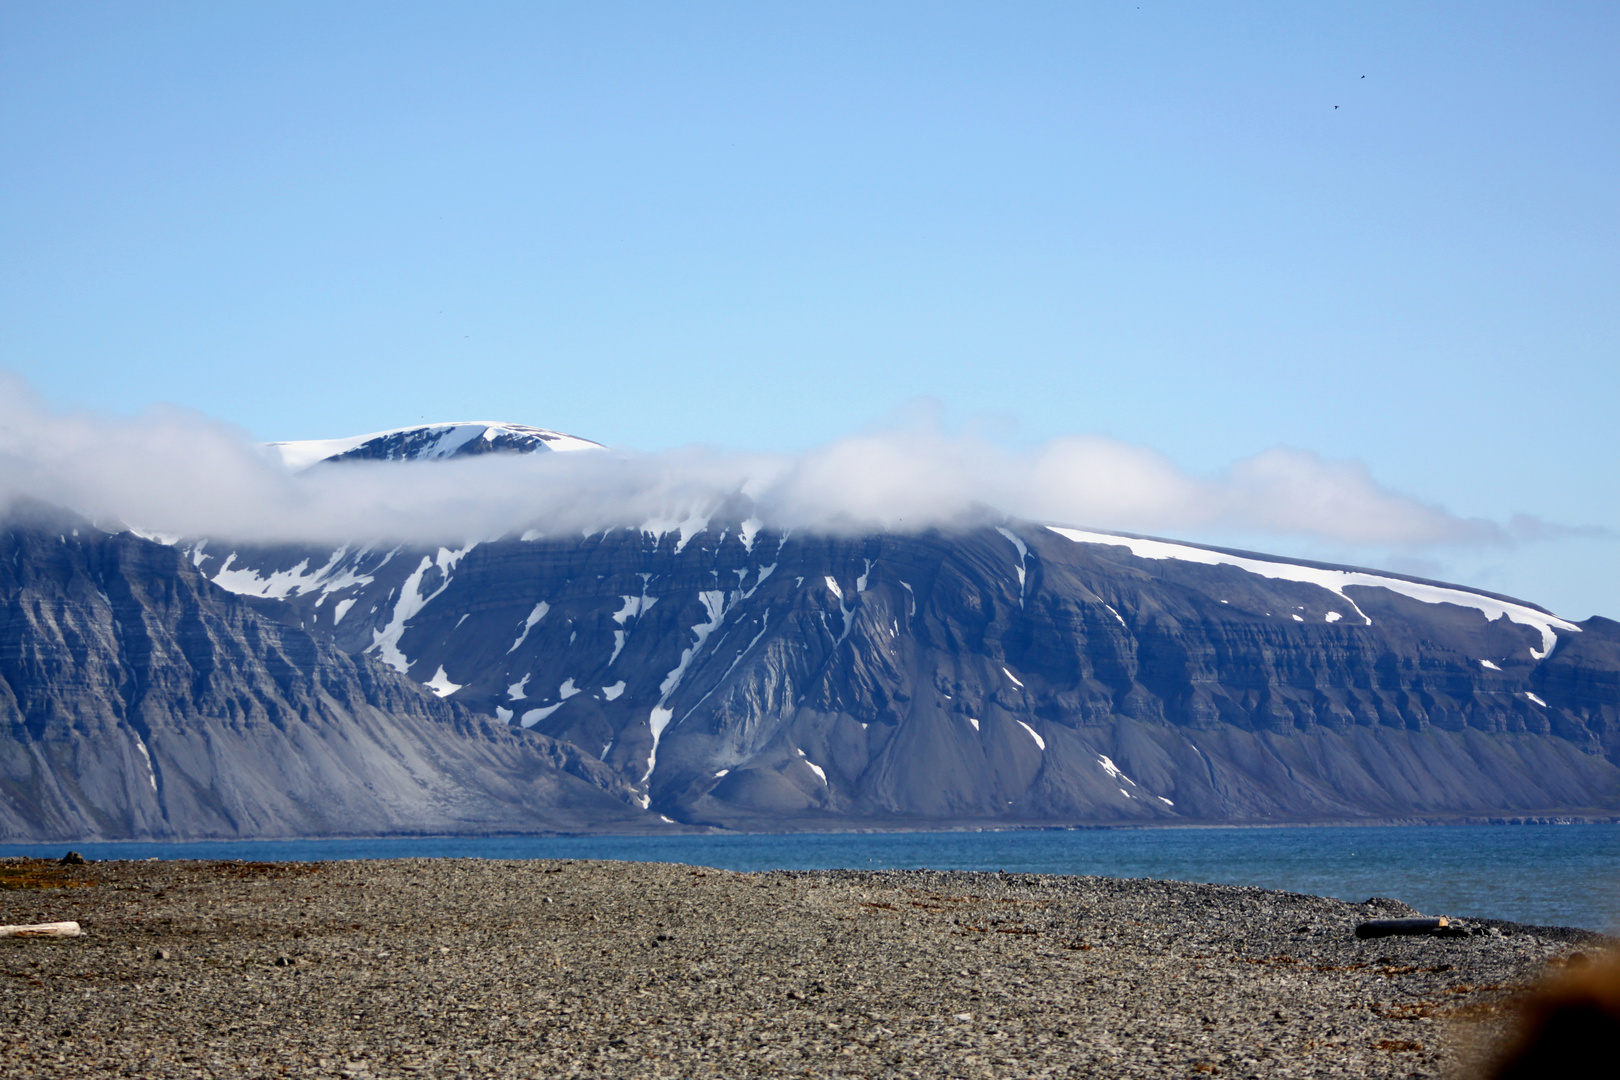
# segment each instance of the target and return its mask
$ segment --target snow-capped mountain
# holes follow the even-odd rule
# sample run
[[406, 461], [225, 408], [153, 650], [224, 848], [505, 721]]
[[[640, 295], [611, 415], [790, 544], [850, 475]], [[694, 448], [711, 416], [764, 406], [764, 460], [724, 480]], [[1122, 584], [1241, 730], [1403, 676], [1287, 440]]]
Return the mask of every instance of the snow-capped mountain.
[[[535, 529], [463, 546], [230, 544], [201, 538], [169, 544], [49, 525], [9, 526], [0, 573], [0, 711], [12, 722], [7, 827], [58, 836], [123, 820], [127, 835], [248, 835], [332, 827], [317, 794], [324, 783], [357, 832], [466, 828], [480, 818], [506, 829], [670, 827], [666, 823], [757, 829], [1594, 816], [1620, 814], [1620, 623], [1598, 617], [1574, 624], [1530, 603], [1446, 583], [1159, 539], [1009, 520], [945, 530], [851, 536], [773, 530], [735, 494], [717, 509], [601, 531]], [[358, 457], [399, 460], [595, 448], [599, 444], [517, 424], [440, 424], [277, 448], [294, 469]]]
[[828, 824], [1330, 819], [1610, 812], [1620, 807], [1620, 625], [1599, 618], [1577, 625], [1525, 602], [1445, 583], [1181, 543], [1018, 522], [952, 532], [835, 537], [775, 532], [752, 519], [691, 517], [587, 535], [511, 537], [461, 548], [193, 548], [195, 563], [217, 584], [289, 616], [352, 654], [373, 655], [449, 700], [580, 747], [639, 790], [648, 809], [684, 822], [751, 827]]
[[604, 449], [601, 444], [556, 431], [496, 421], [466, 421], [419, 425], [337, 439], [278, 442], [266, 444], [290, 469], [303, 469], [317, 463], [356, 460], [428, 460], [499, 452], [524, 453]]

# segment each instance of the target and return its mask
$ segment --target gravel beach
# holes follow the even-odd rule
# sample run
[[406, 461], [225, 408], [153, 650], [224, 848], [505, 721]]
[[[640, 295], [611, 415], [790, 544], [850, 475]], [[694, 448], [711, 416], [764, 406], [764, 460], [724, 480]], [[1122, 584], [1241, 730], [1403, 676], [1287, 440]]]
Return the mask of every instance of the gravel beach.
[[1348, 902], [1249, 888], [1139, 880], [954, 872], [735, 872], [651, 863], [411, 859], [313, 863], [0, 861], [0, 923], [79, 920], [85, 935], [61, 941], [0, 939], [5, 1041], [0, 1076], [821, 1077], [1452, 1077], [1504, 1021], [1501, 1003], [1514, 990], [1608, 941], [1594, 934], [1467, 919], [1465, 936], [1356, 939], [1358, 921], [1420, 914], [1395, 901]]

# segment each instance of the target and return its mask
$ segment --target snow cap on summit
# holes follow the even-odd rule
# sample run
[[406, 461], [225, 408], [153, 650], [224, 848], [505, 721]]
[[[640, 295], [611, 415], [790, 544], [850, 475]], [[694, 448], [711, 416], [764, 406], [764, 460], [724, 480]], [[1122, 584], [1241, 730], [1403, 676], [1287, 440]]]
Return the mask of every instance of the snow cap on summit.
[[424, 460], [496, 451], [519, 452], [565, 451], [605, 448], [599, 443], [550, 430], [499, 421], [462, 421], [410, 426], [337, 439], [273, 442], [266, 445], [291, 469], [302, 469], [323, 461], [350, 460]]

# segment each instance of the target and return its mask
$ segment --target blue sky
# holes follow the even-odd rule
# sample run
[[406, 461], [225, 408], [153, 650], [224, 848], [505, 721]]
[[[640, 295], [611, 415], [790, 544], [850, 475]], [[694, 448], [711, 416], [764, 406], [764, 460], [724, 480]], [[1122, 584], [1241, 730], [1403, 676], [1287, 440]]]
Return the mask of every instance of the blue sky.
[[1620, 7], [1596, 4], [439, 4], [100, 4], [0, 2], [0, 368], [23, 376], [54, 408], [128, 414], [165, 402], [238, 424], [257, 439], [326, 437], [434, 419], [505, 418], [648, 451], [694, 443], [791, 454], [882, 424], [920, 399], [937, 401], [946, 429], [979, 431], [1013, 448], [1092, 432], [1156, 450], [1196, 477], [1279, 445], [1365, 465], [1381, 485], [1459, 516], [1610, 530], [1517, 544], [1392, 551], [1227, 531], [1199, 537], [1406, 568], [1524, 596], [1573, 617], [1620, 616], [1620, 302]]

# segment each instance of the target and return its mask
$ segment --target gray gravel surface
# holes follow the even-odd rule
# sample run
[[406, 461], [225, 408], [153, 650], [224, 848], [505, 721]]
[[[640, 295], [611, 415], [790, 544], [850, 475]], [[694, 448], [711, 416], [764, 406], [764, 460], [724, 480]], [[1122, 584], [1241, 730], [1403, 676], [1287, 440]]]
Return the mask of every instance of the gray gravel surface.
[[1469, 920], [1467, 937], [1357, 940], [1352, 929], [1362, 919], [1419, 914], [1393, 900], [1357, 904], [1261, 889], [1140, 880], [926, 871], [744, 874], [668, 864], [422, 859], [308, 864], [172, 861], [0, 865], [0, 923], [79, 919], [87, 934], [66, 942], [0, 940], [0, 1008], [5, 1030], [0, 1076], [891, 1077], [1447, 1076], [1503, 1023], [1502, 999], [1575, 951], [1602, 947], [1598, 935]]

